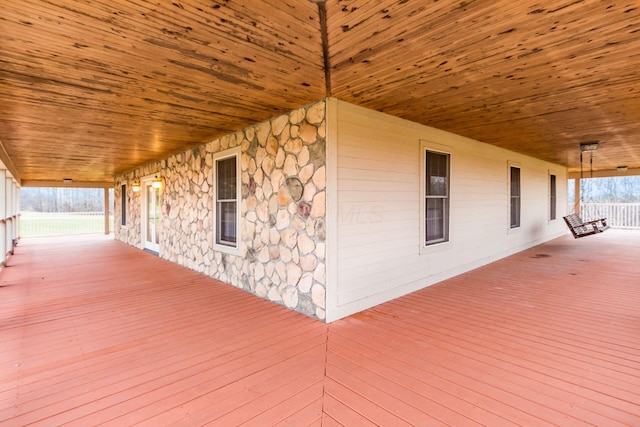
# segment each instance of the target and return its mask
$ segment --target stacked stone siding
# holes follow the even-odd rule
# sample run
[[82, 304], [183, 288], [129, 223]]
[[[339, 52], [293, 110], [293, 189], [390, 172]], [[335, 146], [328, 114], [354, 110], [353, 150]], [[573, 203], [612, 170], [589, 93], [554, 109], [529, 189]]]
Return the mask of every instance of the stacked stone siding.
[[[116, 194], [121, 190], [120, 184], [127, 184], [128, 196], [127, 227], [116, 226], [115, 232], [117, 239], [141, 248], [141, 195], [131, 193], [131, 183], [149, 175], [162, 176], [165, 183], [162, 194], [162, 217], [160, 253], [162, 257], [313, 317], [325, 319], [325, 199], [326, 185], [325, 100], [285, 114], [120, 176], [116, 180]], [[241, 186], [240, 256], [214, 250], [213, 155], [240, 146]], [[120, 206], [116, 206], [116, 218], [119, 214]], [[114, 200], [121, 200], [117, 194]]]

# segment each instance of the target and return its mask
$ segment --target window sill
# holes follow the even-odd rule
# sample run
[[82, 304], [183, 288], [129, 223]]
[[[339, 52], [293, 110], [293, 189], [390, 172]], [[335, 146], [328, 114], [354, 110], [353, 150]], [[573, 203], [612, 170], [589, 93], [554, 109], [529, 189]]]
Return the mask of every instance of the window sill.
[[241, 254], [240, 248], [236, 247], [234, 247], [218, 244], [213, 244], [212, 250], [232, 255], [240, 256]]
[[451, 240], [443, 242], [433, 244], [428, 246], [423, 246], [421, 245], [419, 253], [419, 255], [427, 255], [429, 254], [441, 252], [450, 249], [449, 247], [451, 244]]

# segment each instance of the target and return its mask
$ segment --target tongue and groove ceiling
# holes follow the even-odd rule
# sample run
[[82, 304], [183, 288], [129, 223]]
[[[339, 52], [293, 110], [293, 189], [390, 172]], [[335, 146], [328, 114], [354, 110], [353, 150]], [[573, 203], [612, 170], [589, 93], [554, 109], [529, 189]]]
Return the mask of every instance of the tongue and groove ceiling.
[[119, 0], [18, 0], [0, 2], [0, 140], [23, 181], [62, 181], [112, 182], [115, 175], [328, 96], [445, 130], [580, 170], [580, 142], [600, 141], [600, 149], [593, 154], [593, 170], [613, 169], [621, 165], [640, 169], [640, 1], [554, 0], [328, 0], [318, 3], [307, 0], [177, 0], [173, 1]]

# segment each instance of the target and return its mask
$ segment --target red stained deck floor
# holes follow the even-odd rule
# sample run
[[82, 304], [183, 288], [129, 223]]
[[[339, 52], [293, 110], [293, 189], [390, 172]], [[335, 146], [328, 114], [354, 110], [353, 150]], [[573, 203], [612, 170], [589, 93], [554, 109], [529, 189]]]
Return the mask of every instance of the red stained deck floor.
[[578, 240], [564, 237], [329, 325], [308, 318], [105, 237], [23, 240], [0, 274], [0, 425], [104, 425], [327, 426], [408, 425], [431, 426], [545, 426], [640, 426], [640, 232], [610, 230], [603, 234]]

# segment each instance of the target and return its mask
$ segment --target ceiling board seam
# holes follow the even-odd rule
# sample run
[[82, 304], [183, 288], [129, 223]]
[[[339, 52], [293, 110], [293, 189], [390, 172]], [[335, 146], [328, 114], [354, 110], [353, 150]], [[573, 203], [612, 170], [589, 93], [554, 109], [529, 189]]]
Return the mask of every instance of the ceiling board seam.
[[318, 8], [321, 35], [322, 45], [322, 51], [325, 77], [326, 97], [332, 97], [331, 80], [331, 72], [328, 43], [327, 16], [325, 2], [320, 0], [317, 4]]

